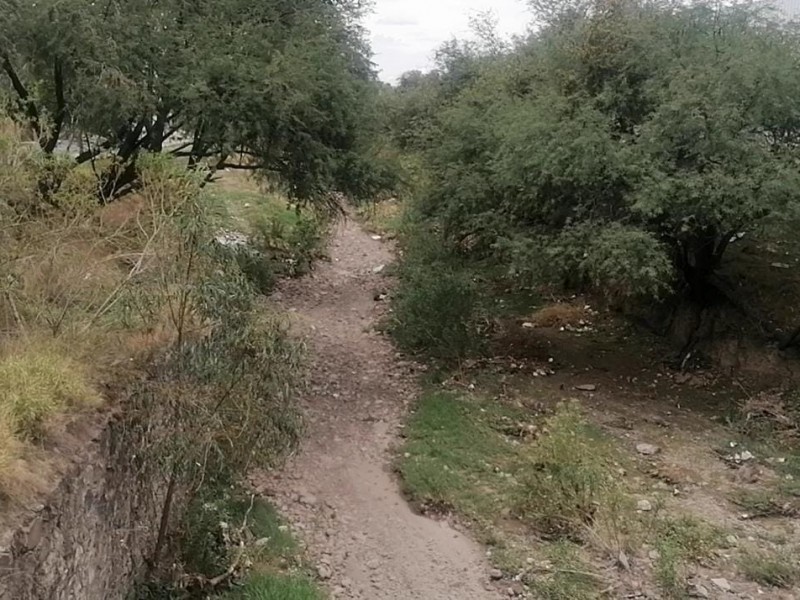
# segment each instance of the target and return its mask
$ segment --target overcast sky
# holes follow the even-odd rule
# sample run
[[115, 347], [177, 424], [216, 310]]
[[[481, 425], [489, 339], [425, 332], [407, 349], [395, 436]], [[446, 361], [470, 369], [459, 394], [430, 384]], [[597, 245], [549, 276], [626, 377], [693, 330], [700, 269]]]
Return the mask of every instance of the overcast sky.
[[[432, 58], [435, 51], [442, 43], [454, 37], [464, 37], [469, 35], [469, 19], [471, 15], [489, 10], [493, 12], [498, 21], [500, 32], [504, 34], [524, 33], [531, 18], [523, 0], [376, 0], [374, 13], [368, 16], [366, 23], [371, 35], [372, 47], [382, 80], [394, 83], [401, 74], [412, 69], [427, 70], [432, 67]], [[800, 0], [771, 0], [794, 17], [800, 16]]]
[[415, 69], [425, 70], [430, 68], [434, 51], [445, 41], [455, 36], [464, 37], [469, 34], [469, 16], [484, 11], [491, 10], [497, 18], [500, 31], [505, 34], [524, 32], [530, 19], [524, 0], [376, 0], [374, 13], [367, 18], [366, 24], [371, 33], [372, 47], [383, 81], [393, 82], [404, 72]]

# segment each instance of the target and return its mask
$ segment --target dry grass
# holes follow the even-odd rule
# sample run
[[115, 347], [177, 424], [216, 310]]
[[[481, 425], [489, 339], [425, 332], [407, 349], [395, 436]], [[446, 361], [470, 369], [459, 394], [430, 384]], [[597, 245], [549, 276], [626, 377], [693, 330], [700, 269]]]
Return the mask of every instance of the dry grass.
[[765, 436], [774, 437], [784, 443], [797, 443], [800, 439], [800, 403], [795, 395], [791, 393], [773, 392], [763, 392], [749, 397], [740, 404], [739, 411], [742, 418], [739, 427], [744, 435], [751, 436]]
[[543, 427], [544, 433], [533, 447], [529, 456], [530, 465], [523, 480], [524, 498], [520, 506], [523, 515], [545, 534], [570, 539], [580, 539], [590, 530], [596, 540], [616, 552], [622, 549], [619, 545], [623, 537], [622, 522], [633, 512], [631, 502], [620, 485], [616, 470], [617, 453], [612, 443], [598, 430], [590, 425], [575, 404], [562, 404], [554, 415], [547, 420]]
[[32, 439], [41, 435], [48, 419], [70, 408], [97, 406], [101, 403], [101, 397], [92, 384], [88, 368], [78, 360], [67, 355], [67, 350], [46, 339], [28, 339], [11, 345], [5, 349], [5, 355], [0, 358], [0, 415], [15, 436], [25, 439]]
[[367, 229], [376, 234], [385, 235], [392, 237], [398, 234], [402, 226], [406, 208], [405, 204], [395, 198], [383, 201], [371, 203], [359, 209], [359, 216]]
[[548, 328], [572, 326], [577, 326], [582, 321], [588, 321], [591, 317], [590, 313], [584, 307], [571, 304], [562, 303], [558, 303], [543, 307], [532, 315], [527, 321], [531, 323], [536, 327]]
[[121, 377], [121, 371], [149, 360], [175, 341], [177, 319], [189, 320], [192, 307], [183, 300], [191, 284], [178, 269], [183, 256], [182, 236], [175, 216], [184, 203], [197, 197], [195, 182], [175, 176], [169, 165], [155, 165], [145, 169], [141, 194], [99, 209], [94, 193], [95, 181], [92, 171], [76, 169], [55, 173], [64, 180], [51, 204], [43, 203], [36, 193], [36, 180], [65, 167], [56, 161], [42, 161], [32, 146], [21, 142], [23, 133], [0, 118], [0, 492], [6, 496], [26, 478], [25, 473], [45, 469], [31, 443], [49, 435], [48, 424], [61, 419], [60, 415], [102, 404], [99, 386], [106, 376]]
[[35, 180], [27, 167], [30, 163], [33, 151], [31, 145], [22, 143], [23, 132], [9, 120], [0, 118], [0, 189], [3, 195], [0, 204], [0, 211], [4, 204], [12, 207], [28, 202], [35, 188]]
[[11, 420], [10, 415], [0, 414], [0, 474], [7, 474], [11, 471], [15, 461], [18, 458], [20, 450], [20, 444], [18, 439], [14, 434], [11, 424]]
[[744, 551], [739, 561], [739, 565], [742, 572], [747, 578], [763, 585], [780, 588], [790, 588], [800, 581], [800, 567], [797, 562], [797, 555], [793, 552], [787, 550], [779, 551], [771, 551], [749, 548]]

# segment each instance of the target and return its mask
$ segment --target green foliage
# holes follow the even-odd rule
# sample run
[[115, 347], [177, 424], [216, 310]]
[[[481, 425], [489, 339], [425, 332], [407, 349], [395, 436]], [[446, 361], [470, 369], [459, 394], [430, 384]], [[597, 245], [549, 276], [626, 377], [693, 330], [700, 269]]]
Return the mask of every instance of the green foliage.
[[670, 598], [684, 598], [688, 563], [700, 561], [710, 556], [713, 550], [720, 542], [722, 536], [719, 531], [708, 525], [689, 516], [685, 516], [677, 519], [657, 519], [654, 523], [654, 542], [658, 555], [655, 565], [655, 577], [663, 592]]
[[599, 432], [591, 427], [575, 406], [562, 404], [556, 413], [546, 422], [543, 435], [538, 439], [529, 456], [529, 463], [523, 482], [523, 496], [519, 508], [521, 514], [541, 531], [553, 536], [579, 539], [589, 528], [614, 526], [621, 512], [628, 507], [613, 471], [615, 454], [611, 445]]
[[237, 246], [231, 249], [232, 254], [236, 263], [251, 285], [259, 292], [263, 294], [267, 294], [272, 291], [277, 279], [273, 265], [267, 256], [248, 246]]
[[[275, 464], [297, 443], [301, 421], [291, 400], [302, 371], [302, 346], [289, 337], [287, 325], [257, 305], [257, 292], [239, 268], [233, 255], [214, 241], [215, 219], [194, 177], [167, 169], [158, 159], [146, 172], [149, 183], [142, 201], [157, 208], [152, 215], [132, 223], [132, 233], [139, 232], [150, 240], [154, 230], [165, 237], [152, 242], [159, 255], [171, 258], [136, 272], [124, 300], [131, 321], [149, 321], [153, 315], [166, 315], [174, 336], [169, 351], [160, 353], [148, 366], [148, 376], [133, 383], [128, 408], [131, 421], [129, 432], [137, 446], [136, 457], [162, 470], [168, 482], [161, 516], [163, 528], [176, 520], [176, 498], [209, 502], [208, 492], [234, 483], [253, 466]], [[209, 514], [198, 512], [200, 538], [190, 537], [187, 545], [197, 564], [192, 567], [205, 570], [224, 557], [218, 530], [202, 526], [215, 518], [213, 509]], [[160, 534], [152, 560], [158, 564], [168, 540]], [[226, 504], [214, 510], [231, 510]]]
[[[227, 571], [231, 565], [251, 566], [254, 572], [236, 571], [243, 577], [234, 579], [213, 597], [218, 599], [265, 598], [277, 600], [310, 598], [314, 600], [321, 599], [318, 590], [304, 574], [291, 571], [300, 561], [300, 549], [290, 530], [272, 505], [263, 499], [255, 497], [234, 485], [214, 485], [208, 487], [192, 499], [181, 520], [176, 539], [181, 570], [195, 577], [213, 578]], [[136, 600], [173, 600], [203, 597], [208, 597], [207, 592], [190, 587], [185, 588], [172, 581], [150, 581], [138, 586], [135, 592]]]
[[650, 233], [616, 223], [608, 223], [598, 230], [596, 224], [583, 224], [565, 229], [556, 235], [543, 235], [535, 239], [513, 238], [499, 244], [508, 253], [512, 275], [531, 286], [543, 281], [558, 281], [568, 288], [592, 287], [611, 300], [622, 300], [634, 296], [662, 297], [668, 290], [668, 284], [673, 280], [674, 271], [662, 244]]
[[322, 600], [323, 596], [317, 589], [310, 580], [298, 577], [269, 575], [265, 574], [250, 577], [241, 585], [219, 597], [220, 600]]
[[433, 234], [424, 231], [414, 235], [408, 246], [400, 271], [400, 284], [392, 299], [391, 333], [400, 347], [411, 352], [424, 352], [434, 357], [447, 360], [463, 358], [479, 349], [480, 339], [478, 332], [478, 288], [469, 273], [462, 268], [457, 257], [443, 251]]
[[254, 287], [261, 293], [269, 293], [279, 277], [298, 277], [310, 271], [314, 262], [323, 257], [327, 230], [330, 219], [324, 212], [288, 202], [286, 198], [250, 180], [244, 180], [232, 176], [221, 181], [219, 186], [211, 191], [209, 197], [220, 213], [219, 226], [222, 231], [233, 231], [247, 238], [247, 243], [238, 243], [228, 246], [229, 253]]
[[[170, 536], [190, 503], [183, 549], [190, 574], [217, 576], [232, 565], [230, 550], [258, 534], [271, 538], [272, 546], [263, 550], [288, 555], [291, 543], [276, 533], [276, 513], [257, 502], [243, 509], [239, 500], [231, 498], [230, 486], [254, 465], [276, 464], [297, 441], [301, 422], [291, 400], [302, 370], [303, 346], [289, 337], [286, 324], [257, 303], [258, 296], [233, 257], [214, 240], [220, 223], [217, 207], [202, 192], [202, 176], [185, 170], [164, 155], [146, 155], [139, 160], [141, 185], [135, 198], [100, 208], [91, 192], [83, 191], [80, 171], [70, 171], [57, 195], [62, 200], [45, 206], [35, 201], [36, 161], [0, 134], [0, 162], [20, 168], [15, 177], [0, 176], [0, 201], [13, 200], [13, 205], [0, 204], [0, 320], [3, 332], [0, 360], [0, 477], [3, 495], [11, 499], [26, 482], [20, 475], [38, 470], [41, 452], [27, 452], [30, 441], [44, 441], [53, 416], [101, 404], [100, 383], [109, 381], [126, 400], [118, 432], [132, 471], [166, 481], [160, 523], [151, 524], [158, 534], [151, 560], [154, 574], [161, 574]], [[165, 597], [187, 582], [174, 562], [176, 582], [147, 584], [141, 590], [142, 597]], [[225, 518], [232, 523], [227, 531], [219, 524]], [[6, 196], [7, 189], [21, 195]]]
[[261, 498], [255, 498], [236, 487], [218, 485], [204, 489], [187, 508], [179, 530], [178, 545], [184, 568], [187, 572], [211, 577], [225, 571], [235, 559], [235, 554], [240, 551], [240, 544], [244, 544], [251, 559], [263, 563], [281, 559], [290, 560], [298, 554], [298, 548], [296, 542], [273, 506]]
[[219, 486], [202, 490], [192, 501], [186, 509], [185, 516], [181, 522], [177, 542], [184, 570], [189, 573], [210, 576], [224, 572], [228, 567], [232, 559], [229, 535], [230, 530], [243, 526], [243, 516], [235, 505], [230, 488]]
[[298, 199], [323, 201], [332, 188], [367, 197], [391, 177], [383, 166], [371, 132], [377, 90], [358, 18], [363, 7], [357, 2], [329, 2], [325, 0], [280, 0], [261, 4], [237, 0], [165, 1], [155, 5], [145, 0], [114, 0], [100, 4], [86, 0], [47, 0], [30, 4], [6, 0], [0, 4], [4, 18], [0, 27], [0, 88], [15, 118], [29, 128], [47, 155], [54, 152], [59, 142], [79, 138], [90, 143], [78, 162], [100, 155], [110, 159], [98, 180], [102, 196], [120, 192], [136, 179], [136, 155], [180, 148], [179, 155], [188, 157], [188, 167], [215, 170], [238, 155], [267, 178], [284, 186], [286, 193]]
[[800, 204], [797, 133], [800, 123], [793, 99], [800, 91], [800, 40], [796, 27], [774, 21], [768, 11], [745, 4], [723, 6], [702, 2], [679, 5], [628, 0], [611, 4], [534, 2], [544, 27], [513, 47], [449, 44], [444, 48], [438, 70], [429, 75], [408, 74], [390, 99], [389, 126], [398, 145], [424, 154], [431, 173], [423, 194], [422, 213], [442, 228], [446, 245], [512, 268], [512, 275], [529, 284], [555, 282], [573, 289], [594, 288], [619, 301], [630, 297], [661, 298], [677, 288], [702, 299], [735, 234], [797, 214]]
[[323, 254], [326, 227], [325, 217], [303, 212], [298, 209], [293, 214], [291, 222], [287, 222], [285, 216], [277, 216], [259, 215], [252, 219], [250, 224], [253, 235], [254, 247], [272, 264], [275, 271], [286, 276], [296, 277], [308, 273], [313, 264]]

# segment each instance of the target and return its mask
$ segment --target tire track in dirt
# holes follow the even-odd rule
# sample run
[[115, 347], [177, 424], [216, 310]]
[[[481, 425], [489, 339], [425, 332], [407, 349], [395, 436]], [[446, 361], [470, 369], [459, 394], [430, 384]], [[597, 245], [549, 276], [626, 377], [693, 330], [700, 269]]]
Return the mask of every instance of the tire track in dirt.
[[382, 312], [382, 304], [374, 301], [374, 292], [387, 282], [372, 269], [392, 260], [391, 248], [365, 233], [354, 220], [339, 222], [329, 248], [331, 259], [306, 278], [286, 282], [276, 295], [279, 303], [293, 314], [297, 330], [306, 337], [312, 361], [309, 389], [301, 400], [309, 428], [299, 451], [280, 472], [253, 474], [252, 481], [258, 491], [273, 498], [307, 543], [318, 572], [335, 597], [356, 600], [486, 600], [500, 597], [487, 580], [488, 567], [480, 547], [446, 522], [438, 522], [415, 514], [406, 503], [391, 472], [389, 451], [416, 390], [411, 365], [399, 358], [387, 339], [373, 330]]

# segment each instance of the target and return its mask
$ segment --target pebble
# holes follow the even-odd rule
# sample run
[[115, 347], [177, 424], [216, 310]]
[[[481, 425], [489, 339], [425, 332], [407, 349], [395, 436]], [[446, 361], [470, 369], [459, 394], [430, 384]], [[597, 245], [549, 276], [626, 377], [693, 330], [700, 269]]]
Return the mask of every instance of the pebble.
[[576, 391], [593, 392], [597, 390], [597, 385], [593, 384], [584, 384], [575, 386]]
[[637, 502], [637, 510], [644, 512], [650, 512], [653, 508], [651, 502], [648, 500], [644, 499]]
[[502, 579], [503, 577], [503, 572], [499, 569], [492, 569], [489, 574], [490, 578], [491, 579], [496, 581]]
[[332, 576], [332, 570], [330, 566], [326, 564], [322, 564], [317, 567], [317, 573], [320, 579], [325, 580], [329, 580]]

